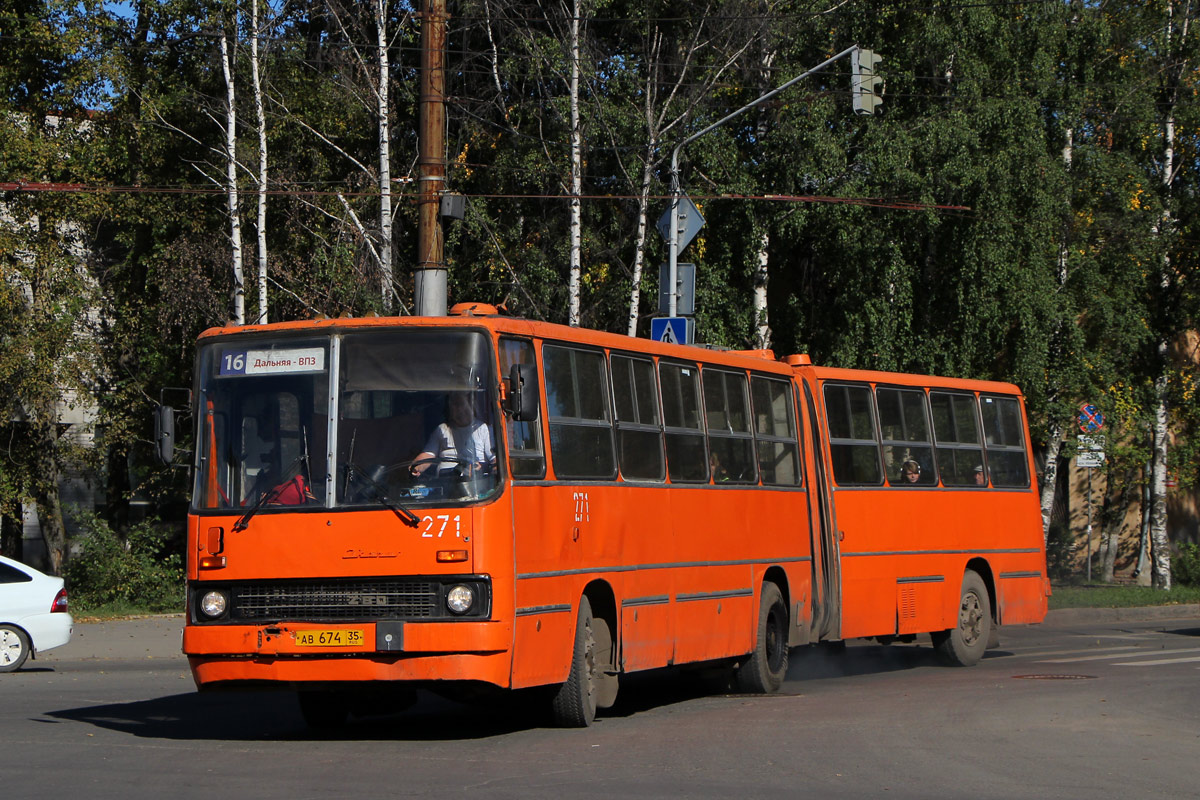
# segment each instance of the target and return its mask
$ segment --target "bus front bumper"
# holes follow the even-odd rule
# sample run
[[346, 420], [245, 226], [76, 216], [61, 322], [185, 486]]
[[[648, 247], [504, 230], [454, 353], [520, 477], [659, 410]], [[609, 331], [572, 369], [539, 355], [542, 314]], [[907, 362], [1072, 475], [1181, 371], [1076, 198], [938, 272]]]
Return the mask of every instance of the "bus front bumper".
[[504, 687], [510, 683], [512, 632], [510, 623], [494, 621], [415, 622], [383, 621], [329, 624], [286, 622], [269, 625], [188, 625], [184, 630], [183, 651], [188, 657], [197, 688], [244, 682], [275, 682], [293, 684], [322, 682], [393, 681], [482, 681]]

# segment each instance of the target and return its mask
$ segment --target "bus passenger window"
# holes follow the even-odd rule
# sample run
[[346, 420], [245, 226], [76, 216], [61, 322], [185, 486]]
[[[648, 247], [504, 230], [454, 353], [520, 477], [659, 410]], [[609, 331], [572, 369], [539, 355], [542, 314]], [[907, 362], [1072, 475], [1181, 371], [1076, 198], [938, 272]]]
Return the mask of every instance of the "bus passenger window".
[[981, 396], [980, 400], [991, 481], [994, 486], [1027, 488], [1030, 483], [1027, 456], [1025, 452], [1022, 419], [1018, 400], [1010, 397]]
[[699, 383], [699, 370], [696, 364], [659, 363], [659, 375], [662, 397], [668, 470], [671, 482], [704, 482], [708, 481], [709, 467], [700, 412]]
[[986, 472], [978, 422], [976, 401], [974, 395], [934, 391], [930, 393], [930, 399], [936, 443], [937, 461], [943, 484], [947, 486], [986, 486]]
[[[879, 387], [876, 392], [882, 441], [885, 470], [889, 483], [894, 486], [917, 485], [936, 485], [937, 477], [929, 428], [926, 399], [923, 390], [917, 390]], [[907, 475], [916, 475], [914, 480]]]
[[710, 465], [714, 482], [723, 483], [757, 483], [757, 475], [745, 375], [741, 373], [723, 372], [709, 368], [703, 371], [703, 381], [710, 454]]
[[543, 352], [551, 457], [555, 475], [560, 478], [612, 479], [616, 473], [604, 356], [601, 352], [545, 345]]
[[831, 457], [835, 481], [840, 485], [878, 485], [883, 482], [878, 443], [876, 439], [871, 390], [867, 386], [826, 384], [824, 390]]
[[611, 359], [614, 399], [617, 423], [618, 457], [622, 477], [628, 480], [662, 481], [665, 476], [665, 468], [657, 389], [653, 361], [614, 354]]
[[751, 377], [751, 389], [758, 462], [764, 484], [793, 486], [800, 485], [799, 452], [793, 403], [790, 384], [786, 381], [756, 376]]
[[[518, 421], [507, 418], [509, 470], [514, 478], [542, 478], [545, 474], [545, 461], [542, 443], [541, 419], [530, 421]], [[535, 364], [533, 345], [527, 341], [512, 339], [501, 339], [500, 348], [501, 374], [506, 377], [514, 364]]]

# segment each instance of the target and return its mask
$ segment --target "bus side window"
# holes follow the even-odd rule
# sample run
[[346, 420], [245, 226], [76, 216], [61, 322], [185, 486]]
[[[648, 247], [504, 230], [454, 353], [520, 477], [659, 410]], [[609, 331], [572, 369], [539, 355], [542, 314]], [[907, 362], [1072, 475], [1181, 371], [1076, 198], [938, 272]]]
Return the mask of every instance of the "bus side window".
[[878, 442], [875, 437], [874, 409], [870, 387], [863, 385], [825, 384], [824, 391], [830, 449], [834, 478], [838, 485], [881, 485], [882, 477]]
[[881, 431], [886, 475], [891, 485], [906, 486], [902, 473], [906, 462], [916, 462], [917, 480], [906, 482], [910, 485], [937, 485], [937, 476], [929, 428], [926, 399], [923, 390], [917, 390], [878, 387], [876, 393]]
[[669, 477], [672, 482], [706, 482], [709, 474], [704, 432], [700, 411], [699, 382], [699, 369], [695, 363], [682, 364], [659, 361], [659, 369]]
[[548, 345], [543, 347], [547, 411], [549, 427], [551, 460], [556, 478], [613, 479], [616, 474], [605, 359], [602, 352]]
[[[524, 478], [537, 479], [545, 476], [545, 460], [542, 442], [542, 432], [540, 419], [532, 421], [515, 421], [506, 417], [507, 423], [509, 470], [514, 478]], [[500, 339], [501, 375], [508, 375], [514, 364], [535, 365], [534, 347], [528, 341], [512, 339]]]
[[983, 396], [980, 399], [991, 480], [994, 486], [1028, 488], [1030, 481], [1019, 402], [1016, 398]]
[[751, 376], [751, 389], [758, 462], [764, 484], [793, 486], [801, 484], [797, 430], [790, 384], [785, 381], [758, 376]]
[[614, 354], [611, 358], [614, 404], [616, 412], [619, 463], [622, 476], [628, 480], [662, 481], [665, 476], [665, 468], [657, 389], [652, 360]]
[[703, 373], [704, 397], [710, 454], [710, 468], [714, 482], [745, 483], [757, 483], [757, 473], [750, 419], [745, 374], [706, 368]]
[[986, 471], [979, 428], [975, 395], [937, 391], [930, 391], [930, 399], [934, 428], [938, 467], [944, 486], [969, 486], [986, 485]]

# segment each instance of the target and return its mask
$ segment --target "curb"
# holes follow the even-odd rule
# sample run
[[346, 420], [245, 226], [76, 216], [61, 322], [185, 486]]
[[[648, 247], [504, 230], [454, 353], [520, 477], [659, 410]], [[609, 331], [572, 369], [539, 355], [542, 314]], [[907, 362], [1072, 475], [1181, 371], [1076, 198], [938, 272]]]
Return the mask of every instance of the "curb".
[[1117, 608], [1072, 608], [1051, 610], [1046, 614], [1045, 624], [1077, 624], [1132, 621], [1148, 621], [1178, 619], [1200, 619], [1200, 604], [1185, 604], [1143, 607]]

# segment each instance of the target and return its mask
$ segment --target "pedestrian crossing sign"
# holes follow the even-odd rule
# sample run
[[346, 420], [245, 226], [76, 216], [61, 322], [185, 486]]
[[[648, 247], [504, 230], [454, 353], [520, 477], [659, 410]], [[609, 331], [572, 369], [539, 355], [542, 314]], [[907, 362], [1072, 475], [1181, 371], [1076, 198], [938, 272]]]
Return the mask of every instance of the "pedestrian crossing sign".
[[651, 319], [651, 338], [656, 341], [673, 344], [692, 344], [694, 340], [694, 320], [686, 317], [661, 317]]

